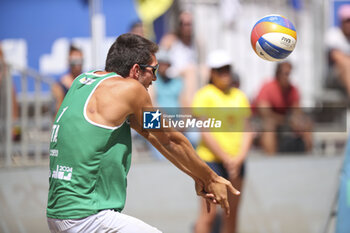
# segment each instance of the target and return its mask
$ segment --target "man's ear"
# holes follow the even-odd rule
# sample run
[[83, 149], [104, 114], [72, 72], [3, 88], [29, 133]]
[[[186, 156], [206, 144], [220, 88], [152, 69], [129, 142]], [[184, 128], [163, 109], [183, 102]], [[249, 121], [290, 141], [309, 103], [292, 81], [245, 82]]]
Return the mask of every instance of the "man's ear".
[[141, 70], [139, 65], [138, 64], [134, 64], [130, 70], [129, 77], [134, 79], [138, 80], [141, 74]]

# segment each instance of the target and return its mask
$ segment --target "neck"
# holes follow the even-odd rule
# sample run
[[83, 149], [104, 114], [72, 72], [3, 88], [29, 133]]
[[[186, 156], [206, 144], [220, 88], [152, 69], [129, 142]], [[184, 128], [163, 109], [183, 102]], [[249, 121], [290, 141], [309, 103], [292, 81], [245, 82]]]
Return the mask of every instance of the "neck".
[[278, 83], [280, 87], [283, 91], [285, 91], [289, 90], [290, 86], [291, 85], [283, 85], [280, 83]]
[[221, 88], [215, 85], [216, 89], [217, 88], [225, 94], [228, 94], [231, 88], [232, 87]]
[[190, 46], [192, 41], [190, 36], [186, 37], [187, 36], [183, 36], [181, 40], [185, 45]]

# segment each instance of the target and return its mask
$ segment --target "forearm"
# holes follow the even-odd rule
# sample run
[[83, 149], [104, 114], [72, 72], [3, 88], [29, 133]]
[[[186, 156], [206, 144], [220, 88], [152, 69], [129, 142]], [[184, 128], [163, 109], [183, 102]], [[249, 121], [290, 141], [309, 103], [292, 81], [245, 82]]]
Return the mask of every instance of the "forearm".
[[186, 151], [191, 150], [195, 153], [191, 145], [185, 137], [180, 133], [175, 131], [169, 132], [151, 132], [142, 130], [140, 124], [138, 124], [132, 116], [129, 118], [132, 128], [134, 129], [147, 140], [164, 156], [177, 167], [184, 172], [190, 176], [198, 182], [202, 182], [200, 178], [193, 169], [187, 165], [190, 162], [185, 163], [183, 162], [184, 158], [189, 153], [181, 152], [185, 149], [180, 147], [180, 145], [175, 147], [175, 152], [173, 152], [174, 148], [170, 146], [170, 150], [168, 144], [172, 145], [170, 138], [172, 134], [178, 135], [182, 135], [182, 141], [186, 141], [189, 143], [185, 143], [186, 149]]
[[346, 63], [350, 61], [350, 56], [347, 55], [341, 51], [336, 49], [335, 49], [330, 52], [330, 57], [333, 62], [335, 62], [338, 66], [339, 64], [341, 65]]
[[285, 119], [285, 118], [282, 114], [276, 113], [269, 109], [265, 109], [267, 110], [262, 111], [261, 117], [262, 115], [263, 120], [271, 121], [272, 120], [277, 124], [282, 124]]
[[143, 108], [148, 107], [152, 107], [152, 103], [148, 94], [143, 86], [130, 78], [130, 89], [123, 95], [118, 90], [118, 94], [124, 97], [127, 101], [125, 112], [128, 116], [130, 126], [142, 135], [149, 141], [167, 158], [176, 166], [190, 176], [196, 181], [196, 188], [197, 194], [206, 198], [213, 199], [218, 204], [225, 208], [227, 215], [229, 212], [228, 191], [239, 196], [239, 193], [232, 185], [229, 181], [217, 175], [198, 157], [188, 140], [180, 133], [175, 130], [171, 130], [171, 132], [166, 132], [162, 130], [158, 132], [152, 132], [148, 130], [142, 130], [142, 124]]
[[190, 176], [193, 177], [194, 175], [188, 168], [183, 165], [173, 158], [167, 149], [151, 134], [150, 135], [148, 138], [146, 138], [159, 152], [171, 162], [177, 167], [184, 172]]
[[217, 176], [199, 157], [196, 153], [189, 141], [181, 133], [177, 132], [172, 132], [171, 134], [167, 134], [166, 138], [163, 137], [161, 141], [151, 134], [148, 139], [164, 156], [176, 166], [197, 181], [199, 181], [205, 184], [215, 179]]

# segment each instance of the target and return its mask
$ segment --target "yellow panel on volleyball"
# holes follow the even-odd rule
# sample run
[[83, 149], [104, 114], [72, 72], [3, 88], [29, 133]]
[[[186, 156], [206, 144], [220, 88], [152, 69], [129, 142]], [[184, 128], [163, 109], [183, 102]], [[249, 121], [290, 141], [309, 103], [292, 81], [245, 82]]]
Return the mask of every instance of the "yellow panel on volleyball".
[[262, 22], [264, 25], [264, 30], [266, 30], [266, 33], [275, 32], [283, 33], [291, 36], [296, 40], [297, 38], [296, 31], [290, 29], [275, 23], [269, 22]]

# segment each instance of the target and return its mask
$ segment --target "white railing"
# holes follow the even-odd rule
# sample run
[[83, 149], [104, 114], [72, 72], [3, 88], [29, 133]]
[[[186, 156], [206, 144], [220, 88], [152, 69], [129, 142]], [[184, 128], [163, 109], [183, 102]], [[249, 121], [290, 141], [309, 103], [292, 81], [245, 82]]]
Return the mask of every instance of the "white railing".
[[[36, 166], [47, 165], [49, 157], [49, 142], [52, 124], [55, 114], [55, 101], [50, 91], [51, 86], [54, 82], [53, 78], [43, 75], [32, 69], [20, 69], [13, 67], [9, 67], [8, 72], [0, 83], [0, 167]], [[133, 133], [133, 161], [140, 161], [148, 160], [152, 157], [144, 141], [137, 137]], [[13, 73], [19, 74], [20, 78], [20, 85], [15, 87], [20, 89], [16, 96], [13, 96]], [[14, 97], [18, 104], [19, 117], [17, 119], [13, 117], [13, 103]], [[49, 90], [43, 91], [42, 85], [49, 85]]]
[[[1, 94], [0, 119], [1, 124], [0, 131], [0, 167], [9, 167], [18, 166], [37, 165], [46, 163], [48, 156], [49, 136], [51, 127], [51, 123], [55, 113], [54, 106], [54, 102], [50, 90], [43, 91], [43, 85], [51, 86], [54, 81], [53, 78], [39, 74], [37, 71], [28, 68], [20, 69], [9, 66], [1, 84], [1, 89], [5, 94]], [[13, 73], [19, 74], [20, 76], [20, 91], [14, 95], [13, 80]], [[13, 116], [14, 108], [18, 106], [13, 104], [14, 98], [18, 105], [19, 116], [16, 120]], [[33, 91], [29, 89], [30, 84], [34, 85]]]

